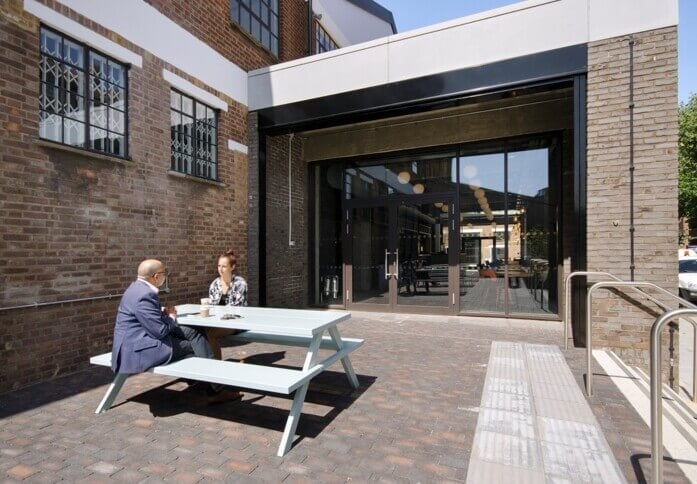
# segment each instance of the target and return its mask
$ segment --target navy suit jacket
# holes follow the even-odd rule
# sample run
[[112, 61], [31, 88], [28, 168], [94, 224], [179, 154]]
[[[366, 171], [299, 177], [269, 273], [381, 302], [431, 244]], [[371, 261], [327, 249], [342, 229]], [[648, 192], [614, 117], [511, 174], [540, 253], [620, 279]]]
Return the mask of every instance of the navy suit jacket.
[[155, 366], [168, 362], [172, 353], [171, 332], [176, 326], [174, 319], [168, 316], [164, 316], [161, 311], [161, 305], [158, 295], [145, 282], [137, 280], [128, 287], [123, 295], [118, 308], [115, 325], [112, 352], [112, 370], [116, 373], [137, 373], [145, 371]]

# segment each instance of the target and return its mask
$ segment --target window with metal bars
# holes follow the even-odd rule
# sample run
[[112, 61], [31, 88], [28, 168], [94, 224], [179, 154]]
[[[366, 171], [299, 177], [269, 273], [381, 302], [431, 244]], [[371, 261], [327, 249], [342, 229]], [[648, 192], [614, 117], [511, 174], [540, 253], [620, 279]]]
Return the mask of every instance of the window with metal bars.
[[255, 39], [258, 41], [275, 56], [278, 56], [279, 48], [279, 16], [278, 0], [231, 0], [231, 14], [232, 20], [238, 24]]
[[217, 155], [217, 114], [215, 110], [200, 102], [175, 90], [171, 90], [171, 169], [178, 172], [210, 180], [218, 180]]
[[40, 105], [39, 134], [41, 138], [62, 144], [122, 157], [128, 156], [127, 122], [128, 72], [127, 66], [56, 31], [42, 25], [40, 32]]
[[329, 34], [322, 26], [318, 21], [315, 21], [315, 53], [320, 53], [330, 51], [339, 48], [337, 43], [333, 40]]

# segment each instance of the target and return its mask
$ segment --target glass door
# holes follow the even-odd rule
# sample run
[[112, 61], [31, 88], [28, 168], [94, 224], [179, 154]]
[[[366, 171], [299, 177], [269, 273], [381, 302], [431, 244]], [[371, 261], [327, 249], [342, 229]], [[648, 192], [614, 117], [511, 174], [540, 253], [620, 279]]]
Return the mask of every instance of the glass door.
[[451, 244], [454, 208], [451, 197], [404, 197], [377, 204], [362, 202], [348, 203], [349, 264], [347, 264], [349, 287], [349, 308], [386, 311], [400, 308], [418, 312], [420, 307], [430, 313], [451, 311], [453, 306], [452, 285], [455, 254], [450, 250]]

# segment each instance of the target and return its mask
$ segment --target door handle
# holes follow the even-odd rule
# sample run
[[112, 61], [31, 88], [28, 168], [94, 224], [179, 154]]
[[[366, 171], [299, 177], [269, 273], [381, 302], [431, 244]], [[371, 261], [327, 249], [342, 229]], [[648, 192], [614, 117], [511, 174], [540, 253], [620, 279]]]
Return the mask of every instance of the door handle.
[[399, 258], [398, 249], [396, 249], [395, 254], [395, 272], [394, 276], [398, 281], [399, 273]]
[[385, 258], [384, 267], [385, 275], [385, 279], [389, 279], [391, 276], [391, 275], [388, 271], [388, 255], [390, 252], [389, 253], [387, 249], [385, 249]]

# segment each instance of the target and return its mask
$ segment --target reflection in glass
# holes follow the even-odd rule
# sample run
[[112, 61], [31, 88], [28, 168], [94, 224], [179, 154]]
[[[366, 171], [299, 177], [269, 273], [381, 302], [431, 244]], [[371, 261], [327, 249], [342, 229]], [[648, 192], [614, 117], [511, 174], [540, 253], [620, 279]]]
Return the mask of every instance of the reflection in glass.
[[315, 304], [319, 305], [342, 304], [344, 300], [343, 295], [342, 220], [341, 215], [341, 167], [336, 165], [316, 167], [316, 210], [315, 214], [317, 221], [315, 239], [315, 263], [316, 267], [315, 280]]
[[460, 283], [460, 309], [464, 312], [505, 312], [504, 273], [506, 240], [505, 221], [505, 153], [491, 153], [459, 157], [460, 198], [460, 234], [459, 261]]
[[388, 247], [388, 209], [385, 205], [376, 207], [356, 208], [351, 209], [350, 213], [352, 228], [351, 232], [352, 236], [352, 271], [353, 303], [360, 302], [374, 304], [389, 304], [389, 295], [388, 280], [386, 276], [388, 269], [385, 264]]
[[[401, 203], [398, 212], [398, 257], [399, 263], [397, 304], [442, 307], [447, 307], [449, 303], [448, 231], [449, 223], [447, 204], [440, 202], [434, 203]], [[442, 207], [446, 207], [445, 213]]]

